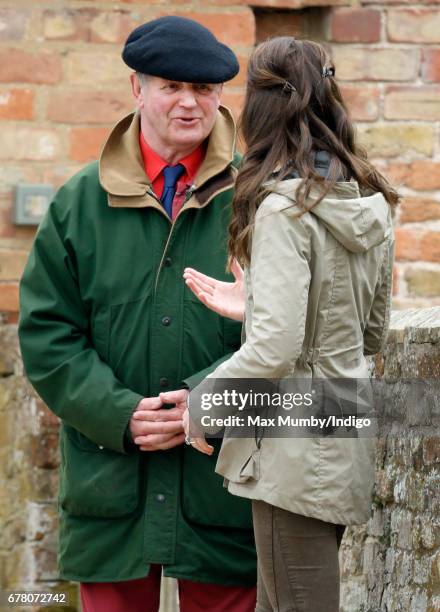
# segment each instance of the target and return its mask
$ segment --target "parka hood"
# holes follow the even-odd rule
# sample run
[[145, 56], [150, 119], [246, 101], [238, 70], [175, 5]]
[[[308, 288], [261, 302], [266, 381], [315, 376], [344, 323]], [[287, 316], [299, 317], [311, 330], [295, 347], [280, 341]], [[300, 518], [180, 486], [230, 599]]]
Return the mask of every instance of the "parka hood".
[[[391, 209], [381, 192], [361, 196], [357, 181], [335, 183], [335, 188], [318, 204], [310, 210], [310, 214], [318, 217], [332, 235], [348, 250], [355, 253], [365, 252], [385, 241], [391, 232]], [[289, 199], [291, 204], [296, 204], [296, 192], [301, 183], [301, 179], [291, 179], [267, 184], [268, 190]], [[317, 196], [317, 191], [312, 190], [310, 197], [312, 203]]]

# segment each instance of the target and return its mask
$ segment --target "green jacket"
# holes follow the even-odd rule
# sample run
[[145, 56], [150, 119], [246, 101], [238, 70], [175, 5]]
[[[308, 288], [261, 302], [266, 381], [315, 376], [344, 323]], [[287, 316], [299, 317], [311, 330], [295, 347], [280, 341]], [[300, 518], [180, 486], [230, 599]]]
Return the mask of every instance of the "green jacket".
[[139, 147], [139, 116], [130, 114], [115, 127], [105, 146], [100, 161], [87, 166], [60, 189], [39, 229], [21, 283], [20, 343], [27, 376], [45, 402], [61, 419], [60, 518], [59, 563], [61, 578], [83, 581], [120, 581], [147, 576], [150, 563], [165, 564], [165, 575], [211, 583], [243, 585], [255, 583], [256, 562], [249, 501], [230, 495], [223, 486], [223, 479], [214, 473], [216, 455], [208, 458], [185, 445], [166, 451], [142, 452], [127, 446], [125, 434], [131, 415], [141, 398], [182, 387], [183, 380], [191, 388], [240, 345], [240, 324], [221, 317], [205, 308], [186, 287], [181, 274], [187, 265], [225, 281], [226, 238], [234, 176], [234, 124], [228, 110], [221, 108], [209, 142], [206, 156], [187, 201], [172, 225], [146, 179]]

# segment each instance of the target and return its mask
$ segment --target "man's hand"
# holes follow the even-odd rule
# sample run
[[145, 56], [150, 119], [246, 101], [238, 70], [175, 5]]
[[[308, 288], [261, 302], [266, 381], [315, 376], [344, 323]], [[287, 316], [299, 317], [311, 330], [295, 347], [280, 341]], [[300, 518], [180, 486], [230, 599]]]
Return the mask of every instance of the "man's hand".
[[176, 406], [175, 408], [168, 409], [162, 408], [164, 402], [158, 397], [149, 397], [141, 400], [138, 405], [130, 420], [130, 432], [134, 442], [144, 451], [148, 451], [165, 450], [183, 444], [185, 437], [182, 420], [184, 408]]
[[162, 392], [158, 395], [163, 404], [175, 404], [175, 408], [180, 409], [183, 413], [187, 408], [187, 402], [189, 394], [189, 389], [180, 389], [173, 391], [166, 392]]
[[203, 274], [196, 270], [191, 268], [186, 268], [183, 275], [187, 285], [203, 304], [215, 312], [225, 317], [240, 321], [244, 321], [245, 299], [243, 283], [243, 271], [235, 258], [231, 266], [231, 270], [235, 278], [235, 282], [222, 282]]

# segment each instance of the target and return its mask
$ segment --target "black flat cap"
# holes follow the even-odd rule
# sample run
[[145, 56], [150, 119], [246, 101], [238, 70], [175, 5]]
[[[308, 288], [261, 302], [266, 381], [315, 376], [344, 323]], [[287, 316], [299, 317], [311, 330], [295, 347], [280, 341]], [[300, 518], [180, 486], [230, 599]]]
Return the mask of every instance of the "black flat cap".
[[236, 57], [232, 50], [218, 41], [208, 29], [193, 20], [175, 16], [166, 16], [146, 23], [136, 28], [129, 36], [125, 44], [122, 54], [123, 60], [129, 67], [138, 72], [171, 80], [195, 83], [221, 83], [231, 79], [239, 72], [239, 65]]

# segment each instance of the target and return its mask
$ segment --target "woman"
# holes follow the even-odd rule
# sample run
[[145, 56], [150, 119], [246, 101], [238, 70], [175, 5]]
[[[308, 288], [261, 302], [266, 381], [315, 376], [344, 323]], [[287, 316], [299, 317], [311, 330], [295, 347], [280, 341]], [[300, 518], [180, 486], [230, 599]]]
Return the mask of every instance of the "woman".
[[[334, 77], [335, 71], [325, 50], [317, 43], [280, 36], [258, 46], [250, 59], [246, 98], [240, 126], [248, 148], [237, 179], [229, 241], [229, 264], [236, 277], [235, 284], [222, 284], [192, 269], [185, 270], [185, 281], [202, 302], [213, 309], [234, 318], [242, 318], [242, 278], [236, 259], [244, 265], [245, 317], [246, 339], [240, 350], [214, 370], [212, 378], [282, 378], [367, 379], [369, 375], [365, 356], [379, 352], [384, 343], [389, 319], [393, 250], [391, 210], [399, 198], [355, 143], [354, 131]], [[224, 476], [230, 493], [252, 499], [259, 568], [257, 611], [335, 612], [339, 609], [338, 547], [343, 526], [364, 523], [369, 517], [374, 469], [373, 438], [345, 439], [329, 436], [304, 438], [224, 439], [215, 471]], [[189, 440], [197, 450], [209, 453], [211, 448], [201, 438]]]

